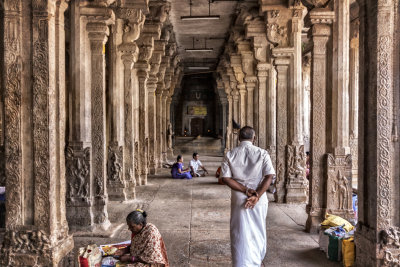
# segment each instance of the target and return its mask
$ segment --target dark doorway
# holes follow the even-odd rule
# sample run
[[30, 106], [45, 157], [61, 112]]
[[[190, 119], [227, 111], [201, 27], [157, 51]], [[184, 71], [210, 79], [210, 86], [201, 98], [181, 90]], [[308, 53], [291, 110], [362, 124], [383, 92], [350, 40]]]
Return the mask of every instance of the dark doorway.
[[191, 121], [191, 135], [194, 136], [203, 135], [204, 131], [204, 119], [202, 118], [192, 118]]

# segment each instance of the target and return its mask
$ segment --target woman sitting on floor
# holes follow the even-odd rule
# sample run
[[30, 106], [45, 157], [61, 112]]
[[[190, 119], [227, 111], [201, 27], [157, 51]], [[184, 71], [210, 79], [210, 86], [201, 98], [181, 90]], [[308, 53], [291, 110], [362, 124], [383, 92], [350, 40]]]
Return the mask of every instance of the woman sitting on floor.
[[132, 232], [131, 241], [131, 245], [123, 249], [116, 251], [114, 255], [120, 256], [120, 262], [127, 263], [126, 267], [143, 267], [147, 266], [154, 267], [169, 267], [165, 244], [156, 226], [150, 223], [146, 223], [146, 219], [147, 215], [145, 211], [138, 209], [130, 213], [129, 213], [126, 219], [129, 230]]
[[183, 157], [180, 155], [177, 156], [177, 161], [172, 167], [171, 174], [173, 178], [178, 178], [182, 179], [186, 178], [187, 179], [192, 179], [192, 175], [190, 173], [189, 168], [183, 169]]

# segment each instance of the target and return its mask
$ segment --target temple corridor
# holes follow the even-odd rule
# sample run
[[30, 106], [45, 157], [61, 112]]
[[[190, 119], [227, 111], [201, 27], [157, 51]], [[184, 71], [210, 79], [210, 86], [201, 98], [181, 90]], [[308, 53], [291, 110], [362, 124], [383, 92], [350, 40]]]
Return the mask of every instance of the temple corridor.
[[[327, 213], [357, 222], [354, 238], [356, 267], [400, 266], [400, 0], [0, 0], [0, 238], [0, 266], [72, 267], [77, 249], [90, 241], [102, 243], [128, 239], [127, 230], [123, 224], [126, 213], [138, 206], [145, 208], [166, 239], [173, 266], [229, 265], [228, 233], [229, 189], [215, 184], [213, 177], [182, 181], [171, 180], [164, 166], [171, 165], [179, 154], [185, 154], [186, 166], [193, 152], [199, 152], [213, 172], [225, 154], [239, 145], [238, 130], [246, 125], [255, 129], [254, 145], [268, 152], [276, 174], [276, 192], [272, 195], [268, 223], [270, 251], [266, 262], [272, 266], [316, 266], [329, 264], [318, 250], [315, 237]], [[358, 198], [358, 217], [353, 210], [353, 192]]]
[[[76, 249], [91, 243], [106, 244], [120, 242], [128, 240], [130, 235], [125, 223], [126, 214], [134, 208], [141, 208], [149, 212], [148, 221], [155, 224], [160, 231], [165, 241], [171, 266], [188, 267], [186, 266], [201, 267], [211, 266], [216, 267], [231, 267], [229, 233], [230, 199], [230, 190], [227, 186], [218, 184], [217, 179], [212, 176], [200, 177], [189, 180], [171, 179], [169, 169], [161, 169], [157, 175], [149, 176], [148, 185], [138, 188], [136, 200], [128, 203], [110, 202], [108, 206], [109, 216], [112, 223], [122, 223], [122, 227], [114, 233], [114, 237], [74, 237]], [[342, 266], [338, 263], [329, 261], [323, 252], [318, 250], [318, 234], [310, 235], [304, 231], [307, 218], [304, 204], [292, 205], [275, 203], [270, 193], [269, 198], [270, 199], [267, 221], [268, 252], [264, 262], [265, 266], [295, 267]], [[210, 174], [214, 174], [223, 157], [209, 156], [202, 156], [201, 161], [208, 167]], [[190, 155], [184, 155], [185, 159], [190, 159]], [[69, 266], [74, 266], [72, 261]]]

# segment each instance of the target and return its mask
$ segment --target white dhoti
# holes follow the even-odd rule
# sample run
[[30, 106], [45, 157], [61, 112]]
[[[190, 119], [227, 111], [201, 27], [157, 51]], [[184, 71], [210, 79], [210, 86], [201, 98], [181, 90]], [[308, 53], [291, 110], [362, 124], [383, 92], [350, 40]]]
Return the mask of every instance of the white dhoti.
[[[267, 196], [264, 192], [252, 210], [244, 208], [247, 198], [245, 193], [232, 190], [231, 197], [231, 215], [230, 228], [232, 259], [233, 267], [260, 267], [265, 256], [267, 247], [266, 228], [266, 221], [268, 206], [268, 201]], [[221, 177], [230, 178], [248, 188], [257, 189], [267, 175], [276, 175], [269, 155], [267, 151], [255, 146], [249, 141], [242, 141], [239, 146], [233, 149], [226, 154], [221, 166]]]
[[265, 257], [267, 245], [266, 228], [266, 219], [268, 207], [268, 200], [265, 193], [261, 196], [258, 202], [253, 209], [245, 209], [244, 205], [247, 199], [246, 195], [241, 192], [232, 190], [231, 205], [230, 235], [231, 241], [232, 263], [232, 267], [257, 267], [261, 266], [262, 261]]

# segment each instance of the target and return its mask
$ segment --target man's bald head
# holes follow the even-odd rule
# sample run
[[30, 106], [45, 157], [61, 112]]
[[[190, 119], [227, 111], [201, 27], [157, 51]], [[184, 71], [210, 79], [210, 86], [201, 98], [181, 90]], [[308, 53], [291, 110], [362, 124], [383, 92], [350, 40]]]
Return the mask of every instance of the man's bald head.
[[240, 129], [239, 134], [239, 140], [242, 141], [247, 141], [245, 140], [253, 141], [253, 139], [255, 135], [255, 131], [252, 127], [248, 126], [244, 126], [244, 127]]

